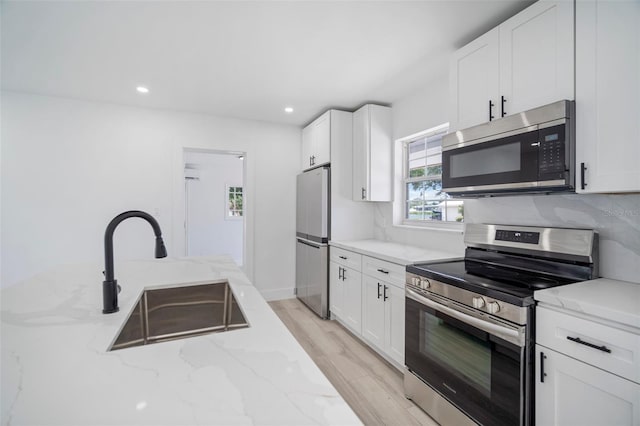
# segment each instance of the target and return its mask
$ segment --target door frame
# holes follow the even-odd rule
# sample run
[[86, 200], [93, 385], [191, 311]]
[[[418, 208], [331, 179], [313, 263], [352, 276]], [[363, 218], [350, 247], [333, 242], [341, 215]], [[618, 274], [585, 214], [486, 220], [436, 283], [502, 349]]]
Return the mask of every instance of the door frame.
[[175, 187], [174, 212], [173, 234], [176, 247], [176, 253], [181, 253], [180, 256], [188, 256], [187, 251], [187, 241], [186, 234], [187, 228], [186, 205], [187, 201], [186, 186], [186, 182], [184, 176], [184, 170], [186, 163], [186, 153], [195, 153], [219, 155], [224, 155], [243, 156], [242, 166], [243, 202], [244, 215], [242, 243], [243, 251], [242, 256], [243, 260], [241, 269], [252, 279], [253, 253], [247, 249], [252, 246], [253, 212], [253, 189], [248, 178], [249, 174], [248, 170], [250, 167], [248, 154], [244, 151], [212, 149], [180, 146], [177, 154]]

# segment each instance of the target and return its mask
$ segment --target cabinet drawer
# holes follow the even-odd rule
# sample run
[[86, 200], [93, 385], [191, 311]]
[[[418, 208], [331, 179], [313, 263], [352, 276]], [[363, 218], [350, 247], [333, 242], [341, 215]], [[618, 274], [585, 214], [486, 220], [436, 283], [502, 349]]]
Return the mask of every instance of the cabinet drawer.
[[401, 265], [366, 256], [363, 256], [362, 261], [362, 265], [363, 273], [375, 278], [389, 283], [399, 287], [404, 288], [406, 272], [406, 267]]
[[337, 247], [331, 246], [330, 249], [330, 260], [335, 262], [341, 265], [355, 270], [361, 272], [362, 270], [362, 255], [346, 250]]
[[536, 312], [537, 320], [536, 343], [620, 376], [640, 384], [640, 335], [629, 332], [543, 307], [538, 307]]

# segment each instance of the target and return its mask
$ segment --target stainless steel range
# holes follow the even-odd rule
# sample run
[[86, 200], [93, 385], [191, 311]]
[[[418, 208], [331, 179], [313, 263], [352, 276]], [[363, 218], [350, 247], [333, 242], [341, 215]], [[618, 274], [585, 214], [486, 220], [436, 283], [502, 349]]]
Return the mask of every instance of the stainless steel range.
[[405, 394], [442, 425], [533, 425], [535, 318], [533, 294], [534, 290], [592, 279], [598, 276], [598, 237], [594, 230], [467, 224], [465, 232], [466, 251], [464, 259], [407, 266], [405, 349]]

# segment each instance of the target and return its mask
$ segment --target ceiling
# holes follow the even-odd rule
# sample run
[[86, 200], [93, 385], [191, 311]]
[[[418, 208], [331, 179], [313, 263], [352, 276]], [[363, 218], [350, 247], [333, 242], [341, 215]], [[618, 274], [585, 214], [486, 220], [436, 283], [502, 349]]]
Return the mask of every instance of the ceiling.
[[[1, 6], [1, 73], [3, 90], [8, 90], [148, 107], [207, 113], [221, 116], [297, 125], [304, 125], [329, 107], [353, 109], [369, 101], [390, 104], [447, 72], [448, 54], [533, 3], [525, 0], [371, 1], [262, 1], [34, 1], [2, 1]], [[148, 86], [150, 93], [143, 95], [134, 91], [137, 85]], [[282, 111], [287, 105], [295, 109], [290, 115]]]

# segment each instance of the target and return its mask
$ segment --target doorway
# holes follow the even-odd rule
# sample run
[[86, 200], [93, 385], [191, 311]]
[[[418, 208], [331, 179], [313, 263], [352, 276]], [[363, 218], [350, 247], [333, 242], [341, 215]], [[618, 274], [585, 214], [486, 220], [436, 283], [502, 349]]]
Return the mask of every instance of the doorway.
[[203, 256], [223, 254], [230, 255], [240, 267], [244, 264], [245, 205], [244, 174], [244, 153], [195, 150], [184, 149], [185, 228], [185, 247], [187, 256]]

